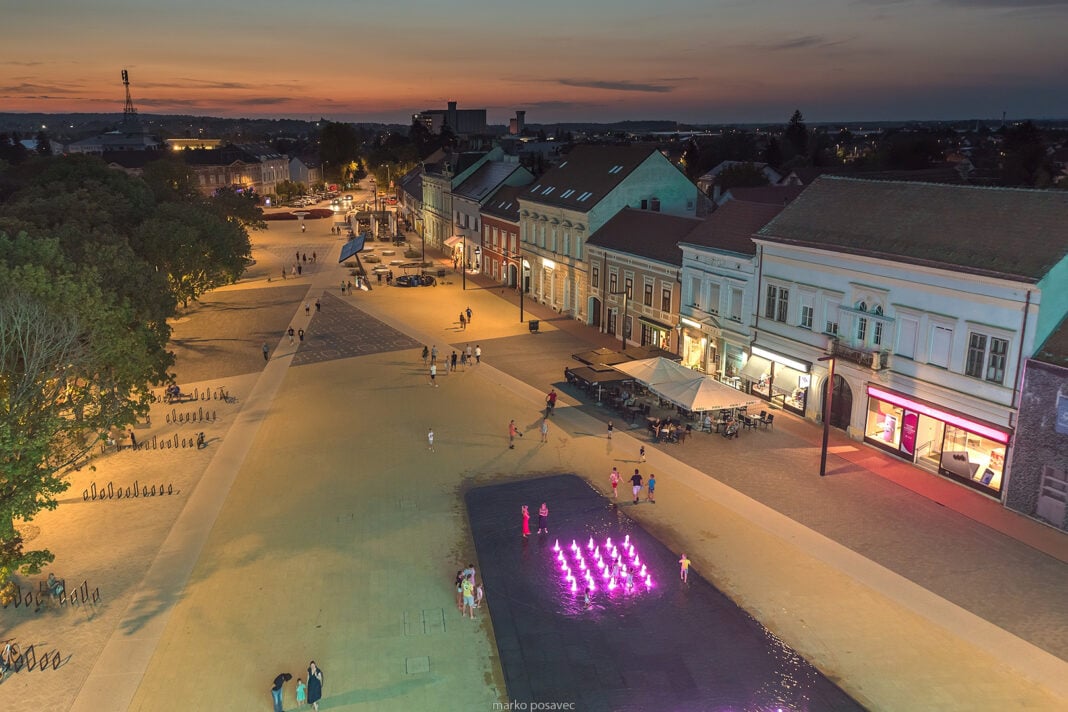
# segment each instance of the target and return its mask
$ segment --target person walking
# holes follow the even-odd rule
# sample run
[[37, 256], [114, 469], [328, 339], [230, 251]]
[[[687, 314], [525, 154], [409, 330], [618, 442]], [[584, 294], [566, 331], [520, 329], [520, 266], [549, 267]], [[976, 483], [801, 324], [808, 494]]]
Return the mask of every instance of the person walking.
[[466, 309], [466, 315], [468, 324], [472, 321], [472, 311], [469, 305]]
[[296, 266], [296, 271], [298, 276], [302, 275], [302, 267], [301, 263], [297, 263]]
[[544, 417], [543, 418], [540, 425], [541, 442], [545, 443], [548, 442], [548, 418]]
[[613, 467], [610, 473], [610, 482], [613, 494], [613, 499], [618, 499], [618, 487], [621, 477], [616, 467]]
[[438, 352], [436, 346], [437, 345], [433, 345], [431, 349], [431, 364], [436, 363]]
[[514, 442], [516, 437], [522, 437], [523, 435], [518, 429], [518, 428], [513, 418], [509, 424], [508, 428], [509, 436], [509, 449], [514, 449]]
[[459, 321], [461, 325], [461, 328], [465, 330], [466, 328], [466, 319], [463, 313], [461, 312], [459, 316]]
[[283, 712], [283, 702], [282, 697], [284, 684], [292, 678], [291, 674], [287, 673], [280, 673], [274, 680], [271, 690], [274, 707], [274, 712]]
[[301, 344], [304, 340], [305, 331], [301, 328], [302, 329], [298, 329], [298, 339]]
[[424, 345], [421, 354], [424, 365], [426, 367], [429, 356], [429, 348]]
[[636, 468], [633, 475], [630, 479], [632, 484], [633, 502], [636, 506], [639, 502], [639, 496], [643, 483], [643, 479], [639, 472], [640, 471]]
[[429, 384], [437, 388], [436, 379], [437, 368], [435, 363], [432, 361], [429, 370]]
[[460, 362], [461, 370], [465, 370], [468, 363], [468, 356], [466, 352], [460, 352]]
[[269, 361], [269, 347], [265, 341], [262, 346], [262, 350], [263, 356], [265, 361]]
[[538, 525], [539, 523], [538, 533], [548, 533], [547, 519], [549, 514], [547, 504], [543, 502], [539, 509], [539, 514]]
[[473, 363], [473, 352], [470, 344], [468, 343], [465, 348], [464, 351], [468, 363]]
[[321, 302], [319, 298], [317, 298], [315, 302], [315, 306], [316, 312], [320, 312], [321, 310]]
[[319, 702], [322, 696], [323, 678], [323, 673], [314, 660], [310, 662], [308, 669], [308, 702], [311, 703], [314, 710], [318, 711], [319, 707]]
[[613, 421], [609, 419], [607, 426], [607, 439], [611, 440], [612, 438], [614, 428]]
[[434, 431], [429, 427], [427, 435], [428, 447], [428, 451], [435, 452], [434, 445]]
[[646, 462], [646, 453], [645, 446], [641, 444], [639, 451], [639, 461], [643, 463]]
[[451, 353], [450, 366], [450, 370], [454, 372], [457, 370], [458, 356], [457, 352], [454, 349]]
[[133, 430], [129, 428], [128, 434], [131, 444], [131, 449], [137, 450], [138, 446], [137, 440]]
[[475, 350], [475, 354], [476, 364], [480, 363], [481, 356], [482, 354], [481, 349], [479, 345], [476, 345]]
[[525, 538], [529, 537], [530, 531], [530, 515], [528, 505], [522, 505], [521, 511], [522, 521], [522, 536]]
[[289, 327], [287, 332], [288, 336], [289, 342], [291, 345], [294, 343], [294, 339], [295, 331], [293, 327]]
[[691, 562], [687, 557], [685, 553], [682, 553], [679, 560], [680, 568], [680, 578], [683, 583], [688, 583], [688, 572]]
[[310, 304], [307, 302], [304, 303], [304, 307], [306, 314], [306, 315], [310, 317]]
[[546, 398], [546, 418], [552, 415], [557, 399], [557, 394], [555, 389], [551, 389]]
[[654, 473], [650, 473], [649, 477], [646, 484], [646, 500], [652, 503], [655, 503], [655, 490], [656, 482]]
[[462, 592], [463, 606], [461, 612], [462, 617], [469, 612], [471, 620], [475, 619], [474, 612], [474, 580], [473, 576], [466, 576], [462, 584]]

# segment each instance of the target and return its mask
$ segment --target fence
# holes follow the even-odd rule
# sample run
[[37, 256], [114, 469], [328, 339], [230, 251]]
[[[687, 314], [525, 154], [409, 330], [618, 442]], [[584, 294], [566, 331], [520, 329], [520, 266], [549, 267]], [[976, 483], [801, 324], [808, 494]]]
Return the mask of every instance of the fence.
[[91, 483], [90, 488], [83, 490], [83, 501], [95, 501], [116, 500], [136, 498], [148, 498], [152, 497], [179, 494], [181, 490], [173, 488], [173, 482], [165, 485], [161, 482], [158, 487], [154, 484], [150, 487], [146, 485], [140, 485], [136, 479], [132, 486], [128, 486], [124, 489], [121, 485], [117, 487], [110, 480], [106, 485], [99, 488], [95, 482]]

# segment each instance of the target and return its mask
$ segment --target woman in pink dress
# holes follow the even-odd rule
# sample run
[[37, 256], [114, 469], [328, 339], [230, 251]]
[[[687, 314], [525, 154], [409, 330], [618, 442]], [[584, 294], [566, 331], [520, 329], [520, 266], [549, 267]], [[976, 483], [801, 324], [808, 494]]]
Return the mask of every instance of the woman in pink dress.
[[522, 505], [522, 533], [524, 538], [528, 537], [530, 533], [530, 527], [529, 523], [530, 519], [530, 514], [527, 505]]

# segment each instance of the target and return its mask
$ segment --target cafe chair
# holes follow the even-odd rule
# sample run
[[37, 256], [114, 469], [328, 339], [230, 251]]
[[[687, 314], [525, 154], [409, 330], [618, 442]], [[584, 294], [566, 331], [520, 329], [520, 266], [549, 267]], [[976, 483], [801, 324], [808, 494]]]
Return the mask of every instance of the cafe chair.
[[760, 423], [767, 429], [773, 425], [774, 415], [769, 413], [766, 417], [763, 413], [760, 419]]

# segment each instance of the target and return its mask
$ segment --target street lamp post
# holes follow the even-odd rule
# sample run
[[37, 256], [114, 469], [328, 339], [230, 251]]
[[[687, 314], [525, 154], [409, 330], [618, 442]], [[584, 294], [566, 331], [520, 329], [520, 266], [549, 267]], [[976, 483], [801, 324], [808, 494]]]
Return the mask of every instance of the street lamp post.
[[822, 362], [824, 361], [829, 362], [829, 370], [825, 392], [823, 419], [823, 432], [821, 452], [820, 472], [819, 473], [821, 477], [825, 476], [829, 436], [830, 423], [829, 423], [833, 400], [833, 386], [835, 362], [834, 356], [826, 356], [816, 359]]
[[460, 262], [460, 267], [462, 274], [462, 289], [466, 291], [466, 234], [461, 232], [462, 240], [462, 256]]
[[522, 256], [520, 252], [516, 256], [520, 264], [519, 275], [519, 284], [520, 298], [519, 302], [520, 310], [520, 323], [524, 323], [524, 296], [526, 288], [526, 274], [529, 267], [526, 261]]

